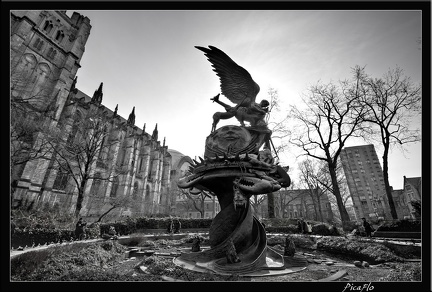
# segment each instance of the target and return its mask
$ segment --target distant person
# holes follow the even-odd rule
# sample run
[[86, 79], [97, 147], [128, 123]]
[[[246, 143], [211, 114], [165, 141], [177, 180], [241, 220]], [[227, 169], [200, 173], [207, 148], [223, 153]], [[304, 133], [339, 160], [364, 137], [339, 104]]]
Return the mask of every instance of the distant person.
[[111, 237], [111, 239], [117, 239], [117, 233], [114, 226], [110, 226], [108, 233], [108, 235], [112, 236]]
[[172, 222], [173, 226], [172, 224], [173, 233], [179, 233], [181, 228], [181, 223], [179, 219], [177, 217], [173, 223]]
[[374, 230], [370, 224], [369, 221], [368, 223], [364, 217], [362, 218], [363, 222], [363, 226], [365, 230], [366, 236], [367, 237], [372, 237], [372, 233]]
[[303, 221], [302, 219], [298, 219], [297, 222], [297, 228], [299, 233], [303, 233]]
[[302, 219], [303, 233], [306, 234], [307, 234], [307, 228], [308, 230], [307, 223], [307, 222], [303, 220]]
[[306, 222], [306, 233], [308, 234], [312, 234], [312, 227], [310, 223], [308, 222]]
[[117, 233], [114, 226], [109, 226], [109, 229], [107, 233], [102, 234], [102, 238], [106, 240], [111, 239], [113, 240], [118, 239]]
[[81, 240], [85, 238], [85, 228], [87, 224], [83, 219], [84, 218], [79, 218], [78, 222], [76, 224], [75, 233], [75, 237], [79, 240]]
[[173, 220], [170, 216], [170, 221], [168, 222], [167, 229], [167, 233], [172, 233], [173, 231], [174, 225]]

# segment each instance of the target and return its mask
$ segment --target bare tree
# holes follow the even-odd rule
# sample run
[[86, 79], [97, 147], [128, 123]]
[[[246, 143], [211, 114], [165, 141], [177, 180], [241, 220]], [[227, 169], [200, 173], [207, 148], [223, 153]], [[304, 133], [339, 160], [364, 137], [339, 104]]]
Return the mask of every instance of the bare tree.
[[265, 200], [265, 195], [252, 195], [250, 199], [250, 203], [254, 210], [256, 214], [259, 214], [262, 218], [263, 216], [263, 214], [260, 214], [259, 209], [259, 208], [261, 205]]
[[[289, 131], [286, 126], [287, 116], [280, 118], [276, 115], [280, 112], [280, 102], [277, 90], [270, 87], [268, 90], [268, 95], [270, 100], [269, 111], [265, 119], [266, 122], [269, 128], [272, 132], [270, 142], [273, 148], [275, 158], [279, 161], [278, 153], [283, 152], [286, 148], [286, 144], [284, 144], [283, 139], [289, 135]], [[268, 193], [267, 196], [268, 208], [268, 212], [269, 218], [275, 218], [275, 197], [274, 193]], [[275, 145], [273, 143], [273, 139], [278, 139], [280, 143], [276, 149]]]
[[315, 215], [315, 220], [320, 221], [324, 221], [324, 217], [322, 212], [321, 201], [321, 197], [327, 192], [320, 191], [320, 186], [322, 183], [320, 179], [322, 180], [323, 174], [324, 169], [318, 165], [321, 163], [314, 163], [311, 159], [307, 159], [299, 163], [300, 176], [300, 180], [305, 186], [308, 191], [309, 196], [311, 199], [313, 204]]
[[289, 188], [282, 191], [279, 191], [279, 202], [281, 213], [282, 211], [281, 218], [285, 218], [289, 217], [288, 214], [287, 208], [291, 203], [292, 202], [301, 197], [303, 194], [302, 192], [294, 191], [294, 183], [292, 182]]
[[297, 130], [293, 131], [291, 142], [294, 145], [301, 148], [307, 156], [326, 162], [331, 179], [331, 193], [335, 196], [342, 221], [343, 222], [349, 221], [349, 216], [343, 203], [337, 179], [336, 171], [338, 159], [341, 151], [347, 141], [351, 137], [362, 137], [365, 130], [362, 123], [366, 110], [362, 107], [358, 103], [361, 92], [359, 85], [360, 81], [356, 75], [352, 81], [347, 80], [339, 82], [339, 87], [331, 83], [326, 85], [318, 83], [310, 88], [309, 93], [303, 100], [307, 108], [301, 111], [297, 105], [293, 106], [290, 112], [294, 120], [298, 122], [295, 126]]
[[283, 152], [287, 149], [288, 145], [284, 139], [290, 135], [290, 131], [287, 126], [287, 122], [289, 118], [288, 115], [280, 117], [281, 112], [280, 107], [280, 99], [278, 93], [276, 89], [270, 87], [268, 90], [268, 96], [270, 100], [269, 111], [265, 118], [265, 121], [272, 132], [272, 144], [274, 139], [275, 140], [279, 141], [278, 145], [272, 145], [274, 148], [275, 156], [278, 157], [278, 153]]
[[[110, 139], [110, 134], [107, 130], [108, 121], [104, 121], [103, 116], [95, 110], [90, 110], [86, 116], [79, 120], [75, 120], [75, 130], [72, 135], [66, 136], [59, 131], [52, 134], [49, 141], [53, 154], [54, 161], [53, 166], [59, 172], [67, 175], [76, 187], [78, 195], [75, 211], [75, 216], [78, 217], [81, 210], [84, 197], [89, 194], [86, 193], [87, 184], [91, 182], [102, 182], [100, 181], [112, 182], [120, 175], [126, 172], [120, 167], [114, 166], [106, 169], [103, 173], [95, 173], [97, 161], [100, 157], [101, 152], [109, 150], [115, 144], [120, 142], [116, 139]], [[117, 206], [117, 203], [112, 206]]]
[[[49, 147], [44, 133], [49, 130], [50, 122], [49, 118], [53, 118], [56, 110], [55, 105], [56, 97], [52, 97], [47, 94], [47, 86], [42, 84], [36, 88], [37, 91], [31, 91], [35, 89], [29, 85], [33, 84], [29, 76], [21, 74], [11, 74], [11, 81], [10, 110], [10, 156], [11, 180], [19, 179], [16, 176], [19, 168], [24, 166], [27, 162], [48, 156], [49, 154]], [[52, 99], [49, 103], [45, 101]]]
[[[212, 199], [214, 198], [209, 192], [204, 190], [200, 190], [199, 192], [192, 192], [188, 189], [182, 189], [178, 188], [184, 200], [183, 199], [182, 203], [186, 210], [195, 210], [199, 212], [202, 219], [205, 215], [205, 206], [206, 198], [210, 198]], [[196, 190], [198, 189], [193, 189]]]
[[368, 111], [368, 115], [364, 118], [366, 122], [375, 127], [376, 133], [373, 137], [382, 143], [384, 149], [383, 156], [383, 169], [384, 181], [391, 214], [393, 219], [397, 219], [397, 214], [388, 177], [388, 156], [392, 146], [398, 146], [403, 152], [405, 144], [422, 141], [419, 127], [410, 128], [412, 120], [416, 117], [420, 118], [421, 112], [421, 108], [422, 90], [421, 85], [415, 85], [409, 77], [404, 76], [403, 70], [398, 67], [391, 69], [381, 78], [373, 78], [367, 75], [364, 68], [357, 66], [353, 70], [356, 75], [361, 81], [361, 87], [364, 93], [361, 97], [361, 105], [365, 107]]

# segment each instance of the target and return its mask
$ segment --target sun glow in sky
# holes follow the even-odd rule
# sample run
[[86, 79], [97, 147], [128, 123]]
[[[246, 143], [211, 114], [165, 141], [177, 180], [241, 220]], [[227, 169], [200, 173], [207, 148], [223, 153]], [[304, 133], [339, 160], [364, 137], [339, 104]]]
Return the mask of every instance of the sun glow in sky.
[[[267, 92], [270, 87], [277, 90], [281, 103], [281, 115], [286, 114], [292, 105], [301, 103], [301, 95], [308, 87], [319, 82], [336, 82], [350, 77], [351, 68], [357, 65], [366, 67], [366, 72], [374, 77], [381, 77], [388, 69], [400, 66], [416, 85], [421, 82], [422, 59], [421, 41], [421, 11], [396, 11], [266, 10], [204, 10], [200, 11], [176, 10], [169, 11], [75, 10], [81, 14], [88, 17], [92, 28], [78, 72], [77, 88], [90, 96], [103, 81], [103, 105], [112, 110], [118, 105], [118, 114], [127, 119], [135, 105], [135, 125], [141, 128], [146, 124], [146, 132], [151, 133], [157, 123], [160, 142], [166, 137], [166, 146], [191, 157], [203, 156], [206, 137], [210, 134], [213, 113], [225, 110], [219, 105], [209, 100], [220, 91], [219, 80], [203, 53], [193, 47], [213, 45], [224, 51], [238, 64], [246, 69], [261, 88], [256, 100], [267, 98]], [[405, 153], [394, 147], [389, 157], [389, 183], [396, 189], [402, 189], [403, 176], [412, 177], [421, 176], [421, 142], [408, 146]], [[280, 155], [282, 164], [294, 169], [304, 157], [297, 157], [301, 152], [293, 146], [287, 152]], [[220, 122], [219, 126], [239, 123], [234, 119]], [[363, 145], [368, 143], [353, 140], [348, 146]], [[382, 147], [375, 145], [378, 157], [382, 157]], [[414, 127], [419, 127], [422, 122], [420, 118], [412, 122]], [[222, 94], [220, 100], [230, 103]], [[74, 10], [69, 10], [69, 16]]]

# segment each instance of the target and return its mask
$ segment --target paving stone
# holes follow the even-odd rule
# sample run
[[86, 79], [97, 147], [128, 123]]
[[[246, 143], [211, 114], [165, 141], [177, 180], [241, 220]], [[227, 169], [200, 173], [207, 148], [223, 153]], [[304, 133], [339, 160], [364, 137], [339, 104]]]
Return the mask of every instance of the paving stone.
[[155, 255], [162, 256], [170, 256], [170, 253], [164, 252], [155, 252]]
[[144, 266], [141, 266], [139, 267], [141, 271], [147, 274], [150, 274], [149, 270], [148, 272], [148, 267]]
[[345, 270], [341, 270], [330, 276], [329, 277], [318, 280], [319, 281], [335, 281], [345, 276], [346, 274], [347, 276], [347, 271]]

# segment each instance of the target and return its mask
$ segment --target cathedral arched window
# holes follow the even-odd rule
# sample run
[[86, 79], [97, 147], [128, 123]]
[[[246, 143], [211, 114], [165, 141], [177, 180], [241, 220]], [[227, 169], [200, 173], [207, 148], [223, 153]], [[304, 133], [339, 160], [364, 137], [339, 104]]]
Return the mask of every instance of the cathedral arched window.
[[34, 44], [34, 47], [38, 50], [40, 50], [42, 47], [44, 42], [39, 38], [37, 38]]
[[64, 36], [63, 30], [62, 32], [61, 30], [57, 32], [56, 37], [55, 36], [56, 41], [61, 42], [63, 40]]
[[106, 141], [107, 143], [108, 135], [106, 134], [107, 132], [107, 128], [105, 124], [102, 130], [103, 132], [101, 139], [102, 139], [100, 144], [99, 155], [98, 159], [101, 161], [105, 159], [106, 159], [108, 149], [104, 149], [107, 148]]
[[36, 68], [37, 62], [36, 57], [32, 54], [25, 54], [20, 60], [20, 62], [15, 66], [11, 67], [12, 71], [11, 73], [11, 77], [12, 81], [17, 83], [16, 85], [22, 86], [30, 82], [31, 79], [30, 79]]
[[52, 59], [54, 58], [57, 53], [57, 51], [52, 48], [50, 48], [47, 54], [48, 57]]
[[57, 174], [56, 178], [53, 185], [53, 189], [61, 190], [65, 190], [66, 188], [69, 177], [69, 173], [59, 171]]
[[113, 182], [112, 185], [111, 191], [110, 193], [110, 197], [116, 197], [117, 192], [119, 184], [119, 180], [118, 177], [115, 177]]
[[49, 80], [51, 72], [51, 70], [48, 64], [46, 63], [39, 63], [35, 72], [34, 73], [34, 77], [37, 77], [33, 79], [34, 84], [33, 86], [32, 93], [35, 97], [36, 96], [43, 98], [46, 98], [46, 96], [49, 84]]
[[53, 28], [53, 24], [51, 20], [47, 20], [45, 23], [43, 30], [47, 33], [50, 33]]
[[97, 172], [94, 176], [94, 177], [91, 190], [91, 194], [94, 195], [98, 195], [102, 181], [101, 178], [102, 178], [101, 173]]
[[38, 45], [38, 49], [41, 50], [44, 43], [43, 41], [40, 41]]
[[72, 129], [68, 136], [67, 143], [70, 144], [74, 141], [77, 134], [79, 128], [79, 124], [81, 119], [81, 116], [79, 112], [77, 111], [74, 116], [74, 119]]
[[142, 156], [139, 160], [139, 168], [138, 172], [140, 173], [142, 170], [143, 159]]
[[133, 192], [132, 194], [133, 198], [136, 198], [138, 193], [138, 189], [139, 185], [138, 182], [135, 182], [134, 185]]

